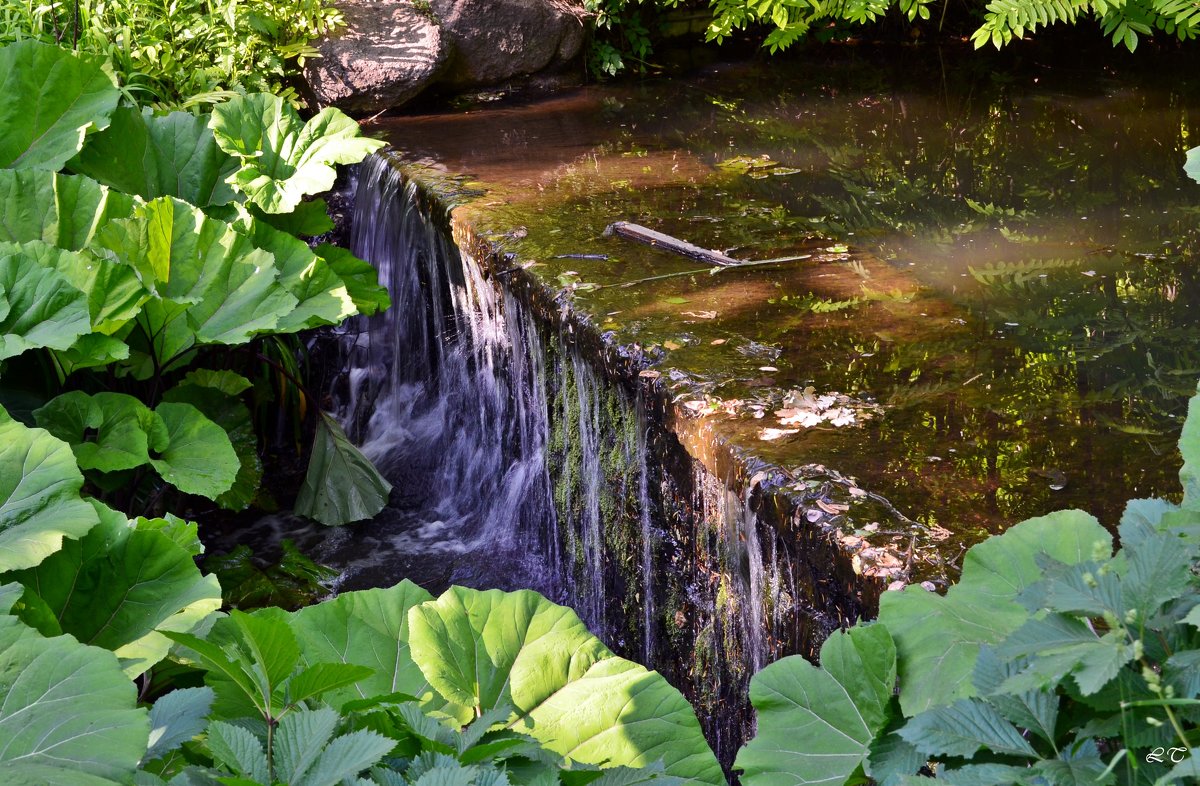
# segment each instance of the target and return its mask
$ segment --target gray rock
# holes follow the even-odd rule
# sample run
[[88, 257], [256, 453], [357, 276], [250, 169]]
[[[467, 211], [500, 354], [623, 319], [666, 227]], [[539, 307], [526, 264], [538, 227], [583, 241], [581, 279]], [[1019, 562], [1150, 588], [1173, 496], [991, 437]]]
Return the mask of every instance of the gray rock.
[[564, 65], [579, 55], [584, 40], [586, 13], [578, 0], [432, 0], [431, 6], [442, 25], [443, 35], [450, 43], [453, 52], [447, 72], [441, 81], [455, 87], [469, 87], [493, 85]]
[[322, 57], [306, 61], [305, 78], [321, 105], [332, 105], [353, 113], [371, 113], [398, 106], [414, 97], [438, 79], [449, 62], [451, 52], [441, 28], [430, 14], [418, 11], [411, 0], [339, 0], [338, 4], [348, 25], [333, 36], [320, 41], [317, 45]]

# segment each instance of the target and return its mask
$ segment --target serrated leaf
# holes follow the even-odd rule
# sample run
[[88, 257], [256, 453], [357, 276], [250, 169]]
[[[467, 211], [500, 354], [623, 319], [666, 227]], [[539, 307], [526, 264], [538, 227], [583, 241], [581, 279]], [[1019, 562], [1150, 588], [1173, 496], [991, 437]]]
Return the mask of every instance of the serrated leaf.
[[226, 432], [192, 405], [183, 403], [163, 402], [154, 410], [166, 426], [168, 439], [159, 456], [151, 458], [150, 462], [164, 479], [184, 492], [214, 498], [232, 487], [240, 467], [240, 462]]
[[1074, 678], [1084, 696], [1096, 693], [1115, 677], [1120, 669], [1133, 658], [1133, 649], [1121, 631], [1113, 631], [1099, 637], [1084, 622], [1062, 615], [1052, 614], [1042, 618], [1032, 618], [996, 648], [1001, 657], [1036, 657], [1019, 673], [1005, 680], [999, 690], [1010, 693], [1021, 693], [1053, 686], [1069, 674]]
[[757, 784], [796, 784], [845, 781], [863, 762], [875, 735], [886, 726], [896, 675], [895, 647], [886, 628], [876, 624], [833, 633], [820, 650], [820, 670], [799, 656], [787, 657], [765, 668], [751, 680], [750, 696], [758, 717], [758, 735], [739, 751], [735, 766], [743, 771], [742, 781], [749, 786]]
[[214, 108], [211, 125], [218, 144], [223, 150], [241, 161], [242, 166], [231, 178], [231, 183], [253, 204], [268, 213], [287, 213], [293, 211], [304, 196], [322, 193], [333, 186], [337, 171], [331, 165], [357, 163], [385, 143], [363, 137], [357, 123], [335, 108], [326, 108], [305, 123], [287, 101], [275, 95], [259, 93], [234, 98]]
[[1127, 561], [1127, 569], [1122, 572], [1120, 583], [1125, 612], [1135, 611], [1138, 619], [1144, 621], [1149, 619], [1165, 604], [1183, 595], [1188, 588], [1192, 575], [1191, 570], [1195, 556], [1194, 551], [1180, 543], [1179, 539], [1168, 534], [1156, 534], [1124, 547], [1123, 554]]
[[224, 205], [234, 200], [235, 194], [225, 181], [238, 167], [237, 161], [219, 148], [208, 125], [208, 116], [179, 112], [156, 116], [150, 108], [119, 107], [113, 114], [108, 129], [91, 136], [77, 157], [70, 162], [71, 169], [128, 194], [135, 194], [147, 200], [165, 196], [175, 197], [200, 208]]
[[1021, 671], [1028, 664], [1024, 659], [1000, 658], [993, 647], [984, 647], [978, 658], [973, 678], [975, 688], [1003, 717], [1020, 727], [1028, 730], [1052, 745], [1055, 743], [1059, 704], [1059, 698], [1054, 692], [1047, 690], [1036, 690], [1013, 694], [998, 692], [1005, 681]]
[[88, 130], [105, 128], [120, 98], [116, 81], [105, 58], [71, 52], [64, 48], [28, 39], [0, 47], [0, 95], [20, 98], [0, 104], [0, 168], [58, 170], [81, 149]]
[[145, 709], [136, 709], [136, 691], [111, 652], [80, 644], [69, 635], [46, 639], [11, 616], [0, 616], [0, 741], [0, 782], [64, 785], [130, 781], [139, 758], [146, 751], [149, 726]]
[[368, 667], [339, 663], [316, 663], [292, 677], [288, 684], [288, 699], [290, 703], [297, 703], [366, 680], [375, 674], [374, 670]]
[[0, 409], [0, 572], [33, 567], [62, 547], [63, 540], [80, 538], [99, 522], [96, 511], [79, 496], [84, 481], [69, 445], [40, 429], [30, 429], [11, 419]]
[[320, 413], [307, 473], [294, 507], [295, 512], [329, 526], [336, 526], [372, 518], [386, 506], [392, 486], [350, 441], [341, 428], [328, 414]]
[[394, 743], [391, 739], [367, 730], [359, 730], [336, 738], [323, 750], [313, 767], [303, 779], [294, 786], [335, 786], [343, 780], [372, 767], [392, 750]]
[[1178, 510], [1179, 506], [1162, 499], [1153, 498], [1130, 500], [1127, 504], [1119, 524], [1119, 535], [1122, 546], [1127, 547], [1136, 543], [1148, 536], [1160, 531], [1160, 525], [1165, 514]]
[[435, 601], [426, 603], [409, 611], [411, 654], [431, 684], [443, 697], [483, 710], [502, 704], [512, 704], [517, 716], [510, 728], [538, 739], [548, 749], [583, 763], [640, 766], [662, 759], [667, 773], [695, 783], [723, 784], [724, 777], [703, 736], [691, 705], [658, 674], [616, 656], [590, 633], [572, 610], [556, 605], [533, 592], [476, 591], [454, 586]]
[[280, 722], [275, 739], [274, 750], [277, 780], [290, 784], [299, 782], [317, 760], [326, 744], [330, 741], [340, 719], [338, 713], [328, 707], [314, 710], [297, 711], [289, 714]]
[[1014, 726], [1001, 716], [997, 710], [979, 699], [962, 699], [947, 707], [941, 707], [924, 712], [911, 719], [897, 734], [924, 753], [933, 757], [948, 755], [970, 759], [983, 747], [995, 753], [1035, 758], [1038, 754]]
[[175, 689], [156, 700], [150, 711], [150, 740], [149, 747], [143, 758], [143, 762], [161, 757], [203, 732], [207, 725], [207, 717], [212, 704], [213, 692], [210, 687]]
[[269, 783], [266, 753], [260, 740], [247, 729], [221, 721], [213, 721], [208, 728], [207, 744], [215, 760], [239, 774], [244, 775], [261, 784]]

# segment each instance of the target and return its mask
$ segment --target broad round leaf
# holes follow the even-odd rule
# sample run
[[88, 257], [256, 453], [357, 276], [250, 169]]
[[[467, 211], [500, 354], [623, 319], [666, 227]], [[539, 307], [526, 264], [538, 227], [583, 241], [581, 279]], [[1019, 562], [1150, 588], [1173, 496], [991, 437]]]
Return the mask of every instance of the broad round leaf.
[[86, 132], [91, 128], [104, 129], [120, 97], [116, 81], [105, 58], [75, 54], [64, 48], [27, 39], [0, 48], [0, 95], [15, 99], [0, 102], [0, 168], [58, 170], [81, 149]]
[[33, 413], [37, 423], [55, 436], [70, 443], [81, 469], [110, 472], [136, 468], [149, 462], [149, 450], [161, 450], [167, 445], [168, 433], [160, 417], [134, 397], [116, 393], [101, 393], [91, 396], [81, 391], [72, 391], [56, 397]]
[[735, 767], [744, 771], [741, 781], [749, 786], [824, 783], [844, 783], [863, 762], [875, 737], [888, 721], [887, 710], [896, 682], [896, 649], [886, 628], [877, 624], [833, 633], [821, 648], [819, 669], [800, 656], [787, 657], [766, 667], [752, 678], [749, 694], [758, 718], [758, 734], [739, 751]]
[[18, 355], [30, 349], [43, 348], [66, 350], [80, 337], [92, 331], [85, 295], [73, 287], [63, 275], [51, 268], [44, 267], [28, 257], [19, 254], [0, 254], [0, 321], [0, 360]]
[[276, 95], [259, 93], [234, 98], [214, 108], [211, 125], [218, 144], [224, 151], [240, 159], [242, 166], [233, 176], [232, 182], [249, 200], [267, 213], [288, 213], [295, 209], [305, 195], [322, 193], [332, 188], [336, 175], [333, 165], [357, 163], [385, 143], [363, 137], [357, 123], [335, 108], [326, 108], [305, 123], [291, 105]]
[[429, 684], [412, 659], [409, 648], [408, 610], [433, 598], [421, 587], [406, 580], [390, 588], [345, 593], [332, 600], [304, 608], [291, 614], [291, 626], [299, 640], [304, 660], [308, 663], [346, 663], [368, 667], [374, 670], [373, 676], [359, 681], [355, 685], [326, 694], [323, 699], [336, 706], [355, 700], [401, 692], [421, 697], [429, 692]]
[[1200, 183], [1200, 147], [1196, 147], [1187, 151], [1184, 172], [1193, 180]]
[[218, 148], [206, 117], [183, 112], [155, 115], [150, 108], [121, 107], [116, 110], [107, 129], [90, 137], [80, 154], [70, 163], [72, 169], [126, 193], [135, 194], [148, 200], [163, 196], [176, 197], [198, 207], [226, 205], [235, 198], [234, 190], [224, 181], [237, 167], [237, 162]]
[[228, 436], [222, 428], [207, 418], [191, 404], [163, 402], [155, 410], [167, 427], [168, 439], [161, 455], [149, 461], [163, 478], [182, 491], [214, 499], [231, 488], [236, 478], [240, 463]]
[[135, 529], [123, 515], [95, 502], [101, 522], [79, 541], [69, 542], [35, 568], [15, 573], [14, 577], [37, 592], [57, 617], [62, 630], [83, 642], [116, 652], [127, 674], [134, 678], [165, 657], [171, 644], [159, 631], [188, 632], [196, 623], [221, 606], [221, 591], [215, 577], [202, 575], [189, 552], [163, 533], [152, 528]]
[[[1064, 564], [1076, 564], [1092, 559], [1098, 548], [1111, 554], [1112, 537], [1091, 515], [1070, 509], [1023, 522], [971, 548], [965, 557], [962, 578], [943, 596], [912, 586], [902, 591], [885, 593], [881, 599], [879, 621], [888, 627], [899, 652], [900, 703], [906, 717], [976, 695], [971, 678], [981, 646], [997, 643], [1028, 620], [1029, 614], [1015, 599], [1028, 587], [1043, 577], [1037, 560], [1042, 554]], [[935, 637], [927, 633], [932, 630], [940, 631]]]
[[146, 710], [136, 708], [136, 690], [110, 651], [80, 644], [71, 636], [45, 638], [11, 616], [0, 616], [0, 742], [0, 782], [13, 784], [32, 783], [60, 786], [109, 782], [124, 783], [131, 781], [137, 763], [147, 748], [149, 726]]
[[134, 198], [111, 190], [90, 178], [38, 171], [0, 170], [0, 240], [18, 243], [39, 240], [56, 247], [71, 250], [80, 250], [91, 242], [98, 228], [115, 219], [128, 217], [133, 210]]
[[70, 447], [41, 429], [31, 429], [11, 419], [0, 409], [0, 572], [32, 567], [60, 549], [64, 538], [80, 538], [99, 521], [95, 510], [79, 496], [84, 481]]
[[616, 656], [590, 633], [572, 609], [556, 605], [531, 590], [509, 593], [453, 587], [436, 600], [410, 610], [410, 641], [413, 658], [435, 690], [450, 700], [484, 711], [506, 704], [516, 708], [512, 729], [532, 735], [549, 749], [586, 764], [643, 767], [661, 760], [668, 774], [689, 782], [723, 784], [724, 776], [705, 740], [691, 705], [659, 674]]
[[235, 394], [244, 390], [251, 384], [244, 377], [228, 371], [220, 372], [197, 370], [188, 374], [184, 381], [164, 394], [164, 401], [188, 403], [194, 406], [226, 432], [239, 459], [239, 469], [233, 486], [216, 499], [226, 509], [241, 510], [248, 506], [257, 496], [262, 475], [262, 465], [258, 453], [258, 440], [248, 408]]

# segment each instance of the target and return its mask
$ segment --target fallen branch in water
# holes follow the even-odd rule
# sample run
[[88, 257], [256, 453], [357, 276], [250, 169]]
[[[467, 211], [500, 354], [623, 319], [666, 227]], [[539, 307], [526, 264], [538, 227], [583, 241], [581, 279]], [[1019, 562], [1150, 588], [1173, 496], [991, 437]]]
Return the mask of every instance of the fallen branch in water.
[[622, 221], [611, 223], [604, 231], [605, 236], [614, 235], [646, 244], [715, 266], [734, 267], [743, 264], [743, 262], [716, 251], [705, 249], [683, 240], [636, 224]]

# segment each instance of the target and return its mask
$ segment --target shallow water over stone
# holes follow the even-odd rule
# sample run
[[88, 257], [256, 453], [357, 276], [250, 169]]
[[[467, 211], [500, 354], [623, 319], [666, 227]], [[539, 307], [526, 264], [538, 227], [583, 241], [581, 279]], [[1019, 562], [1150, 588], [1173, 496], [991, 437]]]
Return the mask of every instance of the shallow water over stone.
[[[1177, 489], [1175, 439], [1200, 366], [1200, 280], [1195, 271], [1200, 188], [1182, 174], [1183, 151], [1195, 143], [1200, 110], [1195, 79], [1162, 80], [1160, 72], [1120, 75], [1117, 70], [1015, 62], [997, 74], [988, 62], [925, 51], [842, 51], [821, 61], [721, 67], [692, 79], [650, 81], [634, 87], [588, 89], [524, 105], [397, 119], [385, 131], [405, 156], [437, 170], [470, 177], [484, 194], [459, 211], [478, 229], [490, 232], [540, 280], [572, 291], [572, 305], [620, 344], [642, 350], [680, 399], [734, 445], [782, 467], [827, 464], [891, 500], [907, 515], [968, 544], [1019, 519], [1065, 507], [1083, 507], [1113, 525], [1126, 498], [1168, 494]], [[632, 221], [748, 261], [801, 255], [796, 262], [722, 271], [602, 233], [614, 220]], [[856, 425], [782, 421], [774, 413], [791, 409], [785, 395], [811, 387], [811, 396], [789, 399], [821, 416], [826, 393], [848, 396]]]

